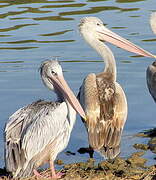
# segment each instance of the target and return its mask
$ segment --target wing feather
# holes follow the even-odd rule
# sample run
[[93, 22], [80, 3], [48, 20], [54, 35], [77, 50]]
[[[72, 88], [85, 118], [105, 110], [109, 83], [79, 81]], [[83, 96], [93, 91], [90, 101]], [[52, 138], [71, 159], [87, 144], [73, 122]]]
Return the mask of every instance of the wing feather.
[[89, 74], [84, 81], [79, 93], [80, 102], [84, 109], [87, 116], [87, 121], [86, 119], [85, 123], [88, 133], [88, 137], [90, 146], [94, 149], [99, 151], [107, 157], [112, 158], [118, 154], [120, 149], [120, 143], [122, 131], [127, 117], [127, 103], [126, 98], [124, 92], [119, 84], [115, 82], [115, 83], [109, 79], [100, 77], [100, 75], [96, 76], [95, 74]]
[[[99, 117], [100, 113], [100, 106], [99, 108], [100, 103], [99, 100], [97, 87], [96, 82], [96, 75], [92, 73], [85, 78], [83, 83], [80, 89], [80, 91], [78, 97], [80, 102], [82, 106], [85, 111], [88, 120], [91, 115], [94, 116], [96, 116], [95, 115]], [[91, 128], [91, 130], [93, 126], [94, 127], [95, 122], [93, 118], [93, 120], [86, 123], [90, 123], [89, 127], [87, 128]]]
[[[35, 155], [42, 151], [47, 145], [53, 142], [62, 131], [65, 120], [66, 122], [67, 112], [67, 108], [65, 103], [61, 103], [56, 109], [52, 111], [49, 109], [44, 109], [36, 115], [33, 119], [34, 119], [34, 123], [31, 124], [27, 130], [28, 131], [24, 134], [22, 142], [22, 149], [25, 149], [26, 156], [28, 160], [32, 159]], [[61, 114], [60, 112], [61, 110]]]
[[16, 172], [24, 163], [27, 164], [35, 155], [43, 150], [47, 144], [51, 142], [56, 138], [58, 134], [63, 128], [64, 122], [66, 121], [67, 113], [67, 108], [65, 103], [54, 103], [42, 101], [41, 100], [20, 109], [13, 114], [9, 119], [10, 120], [6, 125], [5, 132], [4, 137], [5, 135], [5, 157], [6, 167], [8, 171], [12, 172]]

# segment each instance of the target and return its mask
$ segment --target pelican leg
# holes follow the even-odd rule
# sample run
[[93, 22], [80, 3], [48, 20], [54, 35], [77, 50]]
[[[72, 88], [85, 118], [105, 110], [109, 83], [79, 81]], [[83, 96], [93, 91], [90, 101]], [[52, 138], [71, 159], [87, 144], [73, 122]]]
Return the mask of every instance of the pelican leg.
[[89, 154], [90, 158], [93, 158], [94, 150], [93, 149], [89, 144], [89, 149], [88, 147], [89, 151]]
[[49, 175], [45, 176], [44, 174], [44, 176], [39, 173], [35, 168], [33, 171], [34, 175], [38, 178], [46, 179], [50, 177]]
[[60, 172], [56, 173], [55, 171], [54, 164], [53, 160], [50, 160], [50, 167], [52, 175], [52, 178], [58, 179], [62, 177], [63, 173]]
[[38, 177], [42, 177], [42, 176], [35, 168], [33, 171], [34, 175]]

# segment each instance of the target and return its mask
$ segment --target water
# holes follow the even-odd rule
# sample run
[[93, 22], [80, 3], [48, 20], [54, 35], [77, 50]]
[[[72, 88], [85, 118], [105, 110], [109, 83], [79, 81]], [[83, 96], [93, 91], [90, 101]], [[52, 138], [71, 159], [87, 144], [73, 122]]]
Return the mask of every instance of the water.
[[[46, 99], [50, 100], [55, 98], [54, 94], [47, 90], [43, 85], [40, 79], [38, 71], [41, 62], [57, 55], [63, 67], [65, 77], [76, 94], [84, 77], [90, 72], [99, 72], [103, 70], [103, 63], [100, 57], [83, 41], [78, 32], [77, 25], [80, 19], [85, 16], [96, 16], [102, 19], [110, 29], [153, 53], [155, 52], [155, 37], [152, 33], [149, 24], [149, 18], [152, 11], [156, 11], [155, 0], [104, 0], [106, 1], [98, 0], [64, 0], [58, 1], [38, 0], [34, 1], [20, 0], [1, 0], [0, 5], [0, 89], [0, 121], [0, 166], [4, 167], [3, 152], [3, 131], [4, 125], [10, 115], [19, 108], [38, 99]], [[148, 65], [152, 63], [153, 59], [133, 56], [134, 55], [113, 46], [110, 46], [117, 60], [118, 81], [124, 89], [127, 96], [129, 109], [128, 118], [124, 130], [121, 147], [121, 156], [126, 157], [135, 150], [131, 144], [146, 142], [148, 139], [134, 138], [133, 135], [143, 130], [155, 127], [156, 106], [148, 92], [146, 85], [145, 72]], [[71, 137], [70, 143], [66, 149], [76, 153], [76, 156], [68, 156], [63, 152], [57, 157], [63, 159], [65, 163], [75, 162], [80, 160], [85, 161], [89, 155], [81, 155], [77, 153], [77, 149], [87, 145], [87, 138], [85, 130], [78, 116], [77, 121]], [[154, 163], [153, 159], [155, 155], [148, 151], [145, 156], [149, 159], [149, 163]], [[98, 161], [102, 159], [98, 154], [94, 154]]]

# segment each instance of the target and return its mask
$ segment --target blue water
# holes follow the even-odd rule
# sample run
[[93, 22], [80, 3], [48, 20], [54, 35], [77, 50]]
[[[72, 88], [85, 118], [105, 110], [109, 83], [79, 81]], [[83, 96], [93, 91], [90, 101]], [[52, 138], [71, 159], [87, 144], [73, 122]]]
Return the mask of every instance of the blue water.
[[[77, 26], [80, 19], [85, 16], [95, 16], [100, 18], [106, 24], [108, 28], [133, 42], [154, 53], [156, 52], [155, 41], [149, 40], [156, 38], [151, 31], [149, 24], [149, 19], [151, 12], [156, 11], [155, 0], [128, 0], [108, 0], [104, 1], [96, 0], [68, 0], [55, 1], [41, 0], [36, 0], [35, 3], [23, 0], [4, 0], [0, 2], [0, 146], [0, 166], [4, 167], [3, 152], [3, 131], [4, 125], [7, 121], [9, 116], [19, 108], [36, 100], [41, 99], [55, 100], [55, 95], [44, 87], [41, 81], [38, 71], [41, 61], [57, 56], [61, 63], [64, 70], [64, 76], [76, 94], [84, 77], [91, 72], [99, 72], [103, 70], [104, 66], [103, 62], [96, 52], [89, 47], [79, 35]], [[151, 128], [156, 126], [156, 105], [147, 90], [145, 73], [147, 66], [155, 60], [149, 58], [137, 57], [133, 54], [110, 45], [111, 48], [115, 55], [116, 59], [118, 75], [118, 81], [122, 86], [126, 94], [128, 101], [128, 118], [124, 130], [121, 146], [121, 156], [126, 157], [132, 152], [137, 151], [131, 146], [135, 143], [144, 143], [148, 140], [134, 137], [135, 134], [143, 130]], [[66, 150], [77, 153], [75, 156], [68, 156], [63, 152], [57, 157], [63, 159], [65, 163], [75, 162], [80, 160], [85, 161], [89, 155], [80, 155], [77, 151], [80, 147], [87, 146], [87, 138], [85, 130], [78, 116], [76, 124], [72, 133], [70, 142]], [[155, 155], [148, 151], [145, 155], [149, 160], [149, 163], [154, 163], [153, 159]], [[97, 160], [103, 159], [97, 154], [95, 156]]]

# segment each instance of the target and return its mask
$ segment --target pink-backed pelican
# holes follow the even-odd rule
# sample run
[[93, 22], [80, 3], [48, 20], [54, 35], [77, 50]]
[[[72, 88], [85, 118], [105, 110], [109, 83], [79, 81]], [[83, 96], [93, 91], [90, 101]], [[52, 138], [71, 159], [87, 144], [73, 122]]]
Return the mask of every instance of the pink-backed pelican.
[[111, 159], [115, 157], [119, 154], [120, 150], [120, 145], [121, 137], [125, 122], [127, 118], [127, 102], [125, 94], [122, 88], [117, 81], [116, 68], [116, 64], [114, 56], [112, 52], [103, 42], [108, 42], [126, 50], [143, 56], [155, 58], [155, 56], [113, 32], [106, 28], [101, 20], [95, 17], [86, 17], [81, 19], [79, 26], [80, 33], [86, 41], [92, 48], [96, 50], [98, 54], [102, 57], [105, 63], [104, 71], [97, 74], [91, 73], [85, 78], [83, 82], [79, 92], [78, 97], [83, 108], [86, 114], [86, 120], [83, 120], [88, 133], [89, 144], [92, 149], [97, 151], [107, 158]]
[[73, 93], [64, 79], [61, 66], [58, 61], [54, 60], [47, 60], [41, 64], [40, 71], [41, 77], [44, 83], [49, 89], [54, 91], [57, 95], [57, 102], [49, 102], [42, 100], [37, 101], [22, 108], [18, 110], [12, 115], [11, 115], [7, 124], [6, 125], [4, 134], [5, 140], [5, 162], [7, 171], [11, 172], [14, 178], [28, 177], [34, 173], [35, 175], [40, 176], [36, 169], [40, 166], [46, 162], [49, 162], [50, 164], [52, 178], [60, 178], [62, 173], [56, 173], [54, 167], [54, 161], [56, 157], [68, 144], [71, 132], [76, 119], [76, 111], [85, 119], [85, 114], [79, 102]]

